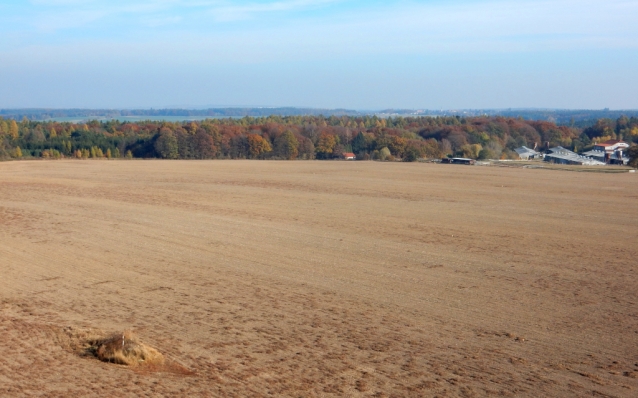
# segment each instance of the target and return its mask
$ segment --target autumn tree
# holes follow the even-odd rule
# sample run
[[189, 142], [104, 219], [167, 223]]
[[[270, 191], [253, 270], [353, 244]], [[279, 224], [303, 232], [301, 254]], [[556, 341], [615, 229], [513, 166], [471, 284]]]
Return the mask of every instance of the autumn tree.
[[203, 129], [198, 129], [193, 137], [194, 149], [194, 157], [200, 159], [210, 159], [214, 157], [217, 151], [212, 137]]
[[282, 158], [290, 160], [297, 158], [298, 152], [298, 141], [294, 135], [291, 130], [286, 130], [285, 132], [275, 139], [275, 151], [276, 155]]
[[497, 157], [496, 156], [493, 151], [487, 148], [484, 148], [479, 151], [477, 159], [482, 160], [490, 159], [494, 159]]
[[471, 145], [465, 145], [461, 148], [462, 156], [466, 158], [477, 159], [479, 156], [480, 151], [484, 148], [479, 144], [473, 144]]
[[337, 145], [336, 137], [333, 135], [326, 132], [322, 132], [319, 137], [318, 142], [315, 149], [317, 153], [318, 158], [325, 159], [330, 158], [334, 151], [335, 146]]
[[24, 140], [31, 144], [37, 144], [46, 141], [46, 138], [42, 130], [41, 126], [37, 126], [37, 127], [31, 130], [26, 130], [24, 136]]
[[19, 129], [17, 124], [15, 120], [11, 120], [10, 124], [9, 122], [9, 126], [8, 133], [9, 131], [9, 136], [14, 139], [17, 139], [19, 135]]
[[162, 128], [158, 137], [155, 142], [154, 147], [157, 153], [161, 158], [168, 159], [177, 159], [179, 156], [178, 146], [178, 142], [174, 132], [167, 128]]
[[411, 139], [407, 141], [405, 152], [404, 151], [403, 160], [409, 162], [415, 161], [422, 157], [431, 158], [437, 158], [441, 156], [441, 153], [439, 149], [438, 143], [435, 139], [421, 140], [415, 139]]
[[9, 133], [9, 124], [5, 121], [6, 120], [0, 119], [0, 137]]
[[243, 134], [239, 134], [231, 137], [230, 142], [230, 154], [231, 158], [236, 159], [242, 159], [249, 158], [249, 145], [247, 137]]
[[405, 162], [415, 162], [420, 156], [421, 158], [421, 153], [417, 147], [413, 145], [408, 145], [410, 146], [406, 146], [402, 159]]
[[393, 136], [390, 140], [388, 147], [392, 153], [396, 156], [401, 157], [403, 157], [407, 144], [407, 139], [397, 136]]
[[316, 154], [315, 147], [311, 139], [304, 137], [300, 137], [303, 138], [299, 142], [299, 152], [298, 156], [303, 159], [309, 160], [314, 159]]
[[379, 150], [379, 160], [385, 161], [386, 160], [391, 156], [391, 153], [388, 147], [383, 147], [383, 148]]
[[248, 145], [249, 149], [248, 149], [250, 157], [255, 159], [259, 158], [266, 153], [271, 152], [272, 148], [269, 142], [259, 135], [255, 134], [251, 134], [247, 136]]

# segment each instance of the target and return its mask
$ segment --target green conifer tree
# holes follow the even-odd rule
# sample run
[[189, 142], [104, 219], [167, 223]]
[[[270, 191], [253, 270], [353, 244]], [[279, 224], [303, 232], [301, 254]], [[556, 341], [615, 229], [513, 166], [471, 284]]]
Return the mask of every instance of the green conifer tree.
[[359, 132], [352, 142], [352, 149], [354, 153], [358, 153], [362, 151], [366, 151], [368, 146], [367, 141], [363, 133]]

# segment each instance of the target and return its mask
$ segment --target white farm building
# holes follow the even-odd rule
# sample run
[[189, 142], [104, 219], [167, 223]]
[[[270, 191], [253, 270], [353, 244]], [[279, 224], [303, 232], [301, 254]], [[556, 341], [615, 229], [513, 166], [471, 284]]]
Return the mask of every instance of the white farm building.
[[590, 157], [580, 155], [575, 153], [560, 146], [556, 147], [550, 148], [544, 157], [544, 161], [558, 164], [579, 165], [605, 165], [605, 163], [597, 160]]
[[583, 153], [584, 156], [592, 157], [593, 158], [604, 163], [615, 164], [622, 164], [626, 165], [629, 161], [629, 157], [625, 154], [629, 147], [629, 144], [616, 140], [612, 140], [595, 144], [594, 148], [590, 151]]
[[516, 147], [515, 151], [519, 156], [521, 160], [529, 160], [538, 159], [542, 157], [541, 153], [538, 152], [525, 146], [521, 146], [523, 147], [517, 148]]

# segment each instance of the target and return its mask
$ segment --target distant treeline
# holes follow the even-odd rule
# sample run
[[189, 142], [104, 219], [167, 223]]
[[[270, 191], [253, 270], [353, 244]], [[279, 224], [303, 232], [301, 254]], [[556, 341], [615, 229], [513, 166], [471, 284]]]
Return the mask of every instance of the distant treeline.
[[220, 108], [198, 109], [132, 109], [128, 110], [102, 109], [0, 109], [0, 116], [17, 120], [25, 118], [32, 120], [43, 120], [59, 118], [109, 119], [121, 117], [147, 117], [151, 119], [160, 117], [182, 117], [186, 119], [192, 117], [209, 117], [213, 118], [238, 117], [265, 117], [274, 115], [279, 116], [298, 116], [305, 115], [316, 116], [323, 115], [327, 116], [360, 115], [358, 111], [343, 109], [322, 109], [306, 108], [280, 107], [278, 108]]
[[26, 119], [19, 121], [0, 118], [0, 158], [59, 158], [63, 157], [88, 158], [105, 158], [233, 159], [335, 159], [351, 151], [360, 159], [413, 161], [420, 158], [438, 158], [448, 156], [459, 156], [477, 159], [517, 159], [514, 149], [521, 146], [538, 147], [560, 145], [578, 152], [592, 147], [594, 142], [612, 139], [623, 139], [632, 143], [638, 143], [638, 118], [622, 116], [617, 119], [600, 119], [592, 126], [584, 129], [542, 121], [527, 121], [521, 118], [489, 117], [400, 117], [380, 118], [376, 116], [270, 116], [202, 120], [198, 122], [146, 122], [92, 121], [85, 123], [37, 122]]
[[129, 117], [154, 119], [171, 118], [175, 120], [182, 117], [186, 119], [193, 118], [228, 118], [282, 116], [343, 116], [360, 117], [373, 115], [411, 117], [420, 116], [443, 117], [452, 116], [467, 117], [498, 117], [496, 116], [548, 121], [561, 125], [584, 128], [591, 127], [598, 120], [603, 118], [616, 120], [622, 116], [631, 117], [638, 117], [638, 110], [568, 110], [546, 109], [482, 109], [460, 110], [439, 110], [387, 109], [375, 111], [361, 111], [345, 109], [324, 109], [288, 107], [266, 108], [247, 107], [243, 108], [182, 109], [171, 108], [155, 109], [50, 109], [37, 108], [27, 109], [0, 109], [0, 117], [19, 121], [24, 118], [43, 121], [50, 119], [76, 119], [80, 120], [101, 119], [121, 119]]
[[638, 117], [638, 110], [611, 110], [607, 109], [601, 110], [545, 110], [533, 109], [529, 110], [523, 109], [510, 109], [506, 110], [485, 111], [485, 116], [498, 116], [520, 118], [527, 120], [541, 120], [553, 122], [559, 125], [564, 125], [572, 127], [576, 127], [585, 128], [593, 126], [599, 119], [611, 119], [615, 120], [624, 117]]

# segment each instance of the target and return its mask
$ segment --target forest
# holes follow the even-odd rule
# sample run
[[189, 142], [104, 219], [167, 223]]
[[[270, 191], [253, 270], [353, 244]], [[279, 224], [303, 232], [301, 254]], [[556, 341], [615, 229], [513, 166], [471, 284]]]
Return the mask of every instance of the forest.
[[78, 123], [32, 121], [26, 118], [19, 120], [0, 118], [0, 159], [39, 158], [150, 158], [183, 159], [338, 159], [345, 152], [354, 152], [359, 160], [405, 161], [452, 156], [459, 156], [476, 159], [516, 159], [515, 148], [525, 145], [529, 147], [560, 146], [579, 152], [591, 148], [594, 143], [610, 139], [621, 139], [633, 144], [632, 153], [637, 153], [638, 133], [638, 118], [622, 116], [616, 119], [601, 119], [587, 128], [559, 125], [546, 121], [529, 121], [522, 118], [492, 117], [398, 117], [382, 118], [375, 116], [275, 116], [231, 118], [176, 123], [160, 121], [122, 122], [115, 120]]

